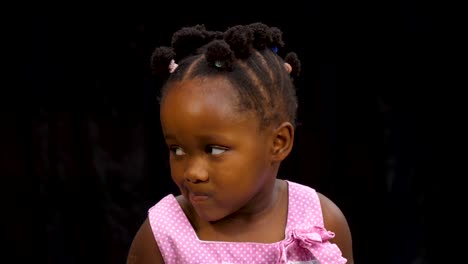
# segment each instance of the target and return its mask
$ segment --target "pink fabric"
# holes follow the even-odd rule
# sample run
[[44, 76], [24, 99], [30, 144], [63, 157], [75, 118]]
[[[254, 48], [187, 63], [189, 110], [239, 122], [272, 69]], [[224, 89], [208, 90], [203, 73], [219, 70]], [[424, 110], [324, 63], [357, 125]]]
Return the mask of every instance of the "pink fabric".
[[284, 240], [273, 243], [233, 242], [207, 241], [199, 240], [193, 228], [173, 195], [169, 195], [165, 197], [149, 210], [149, 219], [153, 232], [161, 253], [166, 263], [282, 263], [307, 263], [336, 264], [347, 263], [338, 247], [327, 240], [334, 237], [334, 233], [323, 228], [323, 218], [318, 196], [314, 189], [300, 184], [288, 181], [289, 194], [287, 223]]

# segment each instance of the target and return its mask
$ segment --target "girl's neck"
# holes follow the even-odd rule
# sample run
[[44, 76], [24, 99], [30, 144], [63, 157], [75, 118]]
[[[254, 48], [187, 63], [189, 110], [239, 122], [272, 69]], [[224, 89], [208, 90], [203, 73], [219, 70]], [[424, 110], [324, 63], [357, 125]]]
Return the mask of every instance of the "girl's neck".
[[282, 197], [281, 195], [284, 190], [283, 185], [286, 182], [276, 179], [270, 183], [270, 186], [266, 186], [266, 188], [263, 188], [263, 192], [259, 193], [250, 200], [248, 204], [232, 214], [224, 218], [213, 222], [209, 222], [213, 225], [222, 225], [227, 224], [233, 222], [233, 223], [248, 224], [263, 219], [267, 215], [273, 211], [278, 206], [279, 202]]

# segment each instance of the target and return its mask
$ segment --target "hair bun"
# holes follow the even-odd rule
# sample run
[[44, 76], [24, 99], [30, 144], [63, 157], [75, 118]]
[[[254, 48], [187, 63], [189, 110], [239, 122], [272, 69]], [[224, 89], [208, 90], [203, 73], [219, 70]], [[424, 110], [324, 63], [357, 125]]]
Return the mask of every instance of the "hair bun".
[[215, 40], [206, 46], [206, 53], [205, 51], [206, 60], [210, 66], [219, 69], [229, 70], [228, 71], [232, 70], [234, 58], [234, 54], [229, 45], [223, 40]]
[[175, 54], [172, 48], [163, 46], [159, 47], [154, 50], [151, 56], [151, 64], [150, 62], [152, 73], [156, 75], [168, 75], [169, 73], [169, 67], [170, 63], [174, 58]]
[[260, 51], [268, 47], [270, 47], [273, 42], [272, 33], [270, 27], [262, 23], [258, 22], [259, 23], [254, 23], [249, 25], [249, 28], [252, 30], [254, 39], [253, 40], [253, 45], [256, 49]]
[[175, 60], [178, 61], [192, 54], [196, 54], [199, 47], [203, 46], [206, 42], [206, 34], [204, 34], [205, 29], [203, 25], [198, 25], [191, 27], [184, 27], [177, 31], [173, 34], [172, 39], [171, 45], [176, 55]]
[[248, 57], [251, 55], [251, 51], [253, 39], [253, 32], [249, 27], [240, 25], [229, 28], [224, 35], [224, 40], [227, 42], [237, 58], [243, 59]]
[[270, 29], [272, 34], [272, 41], [270, 49], [271, 48], [279, 48], [284, 47], [285, 43], [283, 41], [282, 36], [282, 32], [279, 28], [275, 27], [271, 27]]
[[301, 63], [296, 53], [292, 52], [291, 52], [287, 54], [284, 60], [291, 65], [292, 69], [291, 73], [289, 74], [294, 77], [300, 76], [299, 75], [301, 71]]

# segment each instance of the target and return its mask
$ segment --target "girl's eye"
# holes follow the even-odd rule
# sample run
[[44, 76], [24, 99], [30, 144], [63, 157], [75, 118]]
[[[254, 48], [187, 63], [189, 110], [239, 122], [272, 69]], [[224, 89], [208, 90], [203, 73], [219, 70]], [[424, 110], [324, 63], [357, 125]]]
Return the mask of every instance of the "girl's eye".
[[185, 153], [181, 147], [171, 147], [171, 149], [170, 149], [176, 156], [180, 156], [185, 155]]
[[213, 146], [210, 146], [206, 147], [206, 152], [209, 154], [214, 155], [218, 155], [223, 153], [228, 149], [221, 147]]

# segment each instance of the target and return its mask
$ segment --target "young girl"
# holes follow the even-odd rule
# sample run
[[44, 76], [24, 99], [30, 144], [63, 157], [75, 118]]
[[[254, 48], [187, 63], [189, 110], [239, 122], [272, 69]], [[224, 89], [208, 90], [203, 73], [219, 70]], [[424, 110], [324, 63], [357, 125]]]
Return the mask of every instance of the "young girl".
[[152, 68], [160, 77], [168, 78], [162, 90], [160, 105], [160, 116], [163, 132], [170, 154], [171, 175], [181, 192], [179, 196], [168, 195], [151, 208], [146, 219], [134, 239], [128, 257], [128, 263], [353, 263], [351, 236], [348, 225], [340, 209], [331, 201], [311, 188], [294, 182], [276, 179], [281, 162], [288, 156], [293, 146], [297, 101], [293, 80], [300, 72], [300, 63], [295, 53], [289, 53], [284, 60], [276, 52], [283, 47], [282, 32], [277, 28], [271, 28], [261, 23], [231, 27], [224, 33], [207, 31], [204, 26], [185, 27], [173, 34], [172, 47], [158, 47], [152, 55]]

